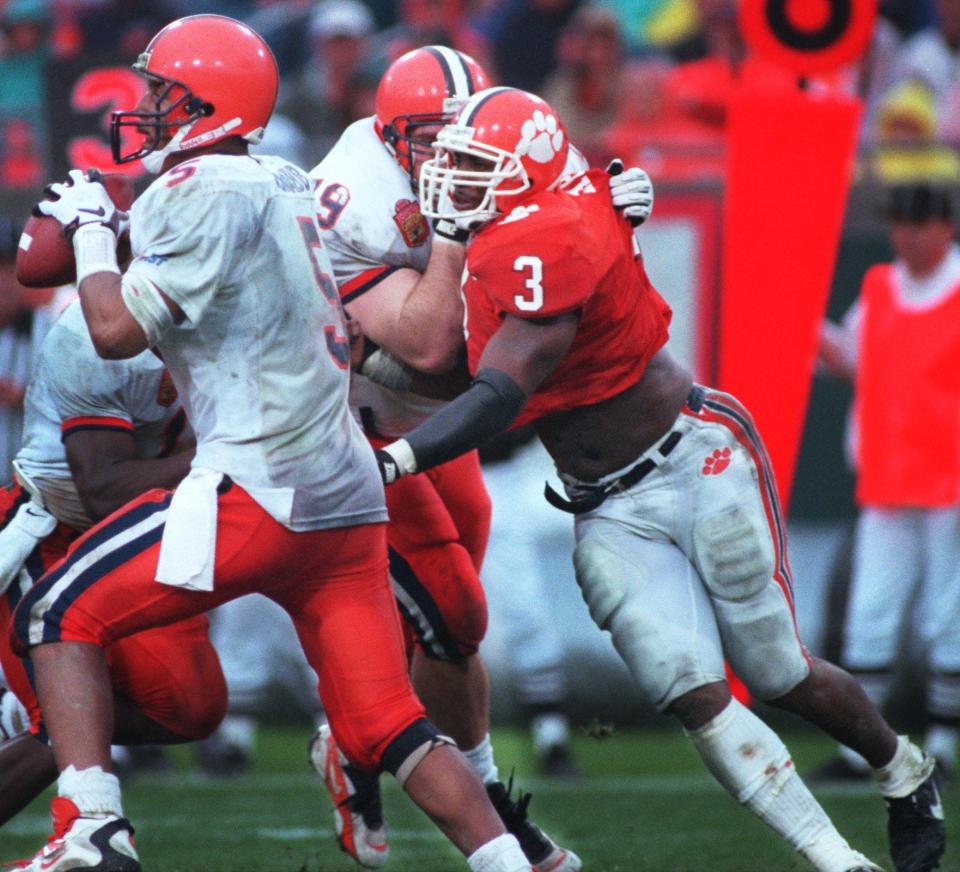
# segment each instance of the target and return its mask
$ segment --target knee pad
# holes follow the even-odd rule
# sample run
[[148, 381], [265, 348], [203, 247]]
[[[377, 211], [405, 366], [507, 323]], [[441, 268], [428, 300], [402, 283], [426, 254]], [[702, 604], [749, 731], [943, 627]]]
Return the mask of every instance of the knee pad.
[[774, 572], [774, 554], [769, 532], [761, 518], [755, 513], [741, 506], [732, 506], [702, 520], [694, 529], [694, 543], [701, 574], [711, 595], [721, 600], [742, 601], [754, 596], [770, 581]]
[[699, 587], [698, 617], [687, 622], [670, 613], [670, 601], [657, 598], [665, 592], [651, 589], [656, 579], [649, 579], [649, 570], [629, 560], [598, 539], [585, 537], [575, 546], [574, 559], [577, 580], [596, 626], [610, 632], [613, 643], [646, 700], [662, 711], [681, 695], [697, 687], [723, 678], [723, 660], [709, 602]]
[[771, 581], [766, 589], [747, 603], [716, 603], [717, 621], [724, 641], [724, 649], [731, 667], [754, 695], [763, 700], [777, 699], [792, 690], [809, 674], [810, 666], [807, 653], [798, 637], [791, 610], [775, 582]]
[[381, 759], [382, 767], [394, 775], [401, 788], [419, 764], [434, 749], [443, 745], [457, 746], [451, 738], [444, 735], [427, 719], [419, 719], [404, 729], [386, 748]]
[[629, 587], [620, 556], [596, 540], [583, 538], [575, 547], [573, 557], [575, 573], [583, 597], [593, 621], [601, 629], [610, 630], [613, 616], [627, 598]]
[[463, 658], [477, 652], [486, 632], [488, 616], [485, 594], [469, 554], [456, 542], [413, 550], [403, 555], [391, 548], [389, 554], [391, 581], [401, 616], [412, 631], [417, 645], [427, 657], [446, 660]]

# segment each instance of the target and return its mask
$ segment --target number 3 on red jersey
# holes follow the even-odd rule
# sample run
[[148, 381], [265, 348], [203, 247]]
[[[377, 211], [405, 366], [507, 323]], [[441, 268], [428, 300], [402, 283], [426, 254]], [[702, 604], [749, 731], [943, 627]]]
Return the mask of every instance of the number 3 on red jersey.
[[544, 300], [542, 280], [543, 280], [543, 263], [540, 257], [531, 255], [524, 255], [516, 258], [512, 268], [516, 272], [524, 272], [529, 271], [529, 275], [524, 282], [525, 286], [528, 290], [526, 294], [515, 294], [514, 302], [519, 311], [533, 312], [542, 308]]

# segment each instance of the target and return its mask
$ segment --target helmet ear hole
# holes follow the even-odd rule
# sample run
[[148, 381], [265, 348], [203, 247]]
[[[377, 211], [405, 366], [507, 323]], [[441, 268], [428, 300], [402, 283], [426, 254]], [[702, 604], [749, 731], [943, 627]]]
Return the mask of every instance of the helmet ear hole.
[[395, 146], [400, 137], [397, 127], [392, 123], [383, 126], [382, 131], [384, 140], [391, 146]]
[[214, 111], [214, 105], [205, 101], [198, 97], [191, 97], [184, 105], [185, 112], [192, 116], [197, 115], [204, 117], [208, 117], [212, 115]]

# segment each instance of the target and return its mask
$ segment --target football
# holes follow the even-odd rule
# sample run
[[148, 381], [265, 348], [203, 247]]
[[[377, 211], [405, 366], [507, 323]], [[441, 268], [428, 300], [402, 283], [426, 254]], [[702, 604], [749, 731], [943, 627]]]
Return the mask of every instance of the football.
[[[16, 261], [16, 278], [22, 285], [32, 288], [54, 287], [74, 282], [76, 277], [76, 267], [72, 245], [63, 234], [61, 224], [50, 216], [31, 215], [20, 238]], [[101, 180], [115, 205], [123, 211], [129, 211], [134, 199], [134, 188], [132, 180], [126, 175], [119, 173], [101, 173]], [[124, 236], [117, 250], [127, 248], [128, 241]], [[118, 253], [118, 260], [123, 261]]]

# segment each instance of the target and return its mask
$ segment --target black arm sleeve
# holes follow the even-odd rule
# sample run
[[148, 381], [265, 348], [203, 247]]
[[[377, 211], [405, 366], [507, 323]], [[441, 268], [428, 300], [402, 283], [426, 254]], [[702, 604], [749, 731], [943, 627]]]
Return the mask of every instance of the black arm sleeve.
[[508, 374], [495, 368], [479, 370], [469, 389], [442, 408], [404, 437], [414, 451], [418, 471], [430, 468], [452, 459], [478, 446], [507, 428], [522, 410], [527, 398], [526, 394]]

